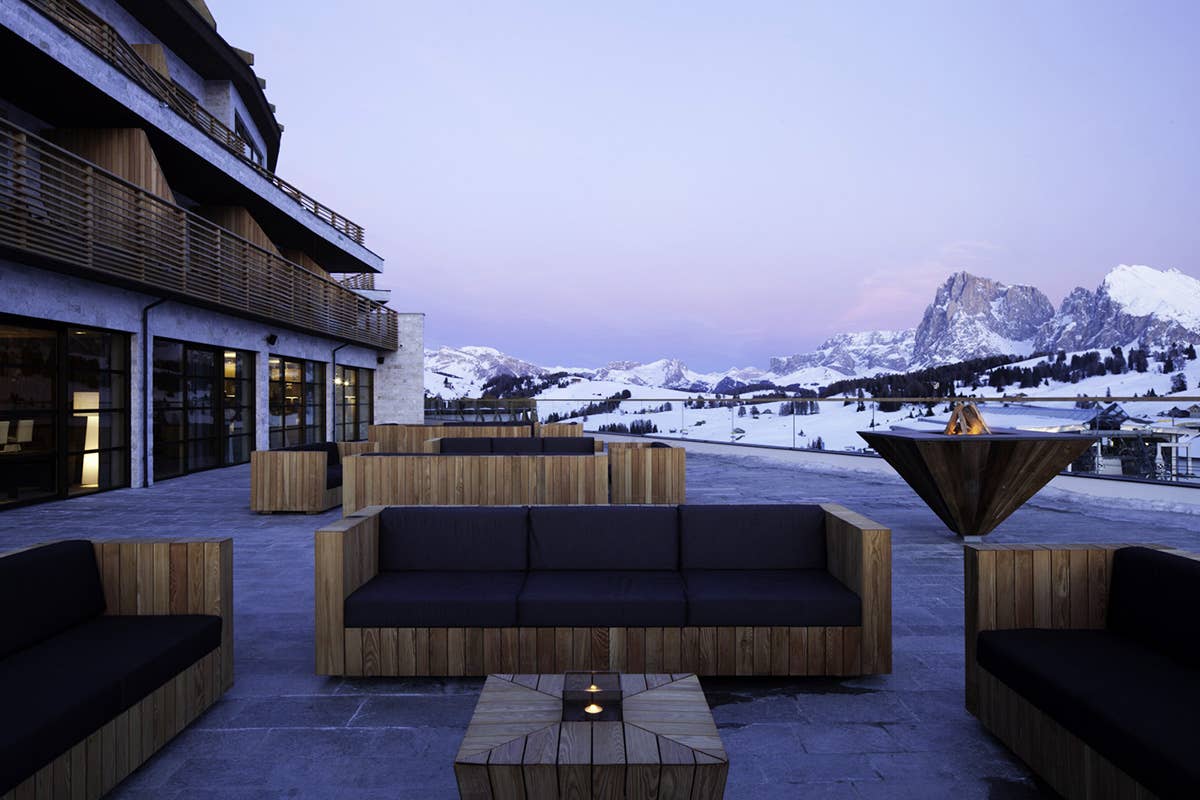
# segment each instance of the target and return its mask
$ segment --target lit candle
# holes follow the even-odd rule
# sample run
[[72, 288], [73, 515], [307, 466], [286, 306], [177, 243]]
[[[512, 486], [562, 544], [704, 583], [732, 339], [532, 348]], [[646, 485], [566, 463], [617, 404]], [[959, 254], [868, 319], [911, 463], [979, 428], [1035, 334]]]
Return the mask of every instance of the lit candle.
[[603, 711], [602, 707], [595, 703], [591, 703], [583, 709], [586, 713], [594, 715], [599, 713]]
[[594, 683], [588, 686], [585, 691], [592, 693], [600, 692], [602, 690]]

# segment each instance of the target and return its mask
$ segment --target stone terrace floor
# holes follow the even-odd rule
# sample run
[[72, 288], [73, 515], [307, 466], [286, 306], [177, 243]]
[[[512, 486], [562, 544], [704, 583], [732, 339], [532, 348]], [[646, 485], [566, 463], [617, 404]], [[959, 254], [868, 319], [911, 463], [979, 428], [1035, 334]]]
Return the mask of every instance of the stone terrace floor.
[[[476, 679], [329, 679], [313, 674], [313, 530], [340, 516], [340, 508], [319, 516], [251, 514], [248, 509], [249, 466], [240, 466], [167, 481], [147, 490], [126, 490], [0, 513], [0, 551], [60, 537], [234, 537], [236, 685], [214, 707], [120, 786], [112, 795], [123, 800], [189, 798], [455, 798], [457, 791], [451, 765], [483, 681]], [[892, 528], [894, 565], [894, 674], [863, 679], [704, 679], [704, 686], [731, 761], [728, 798], [1028, 798], [1048, 793], [963, 707], [963, 605], [961, 545], [898, 478], [819, 472], [753, 455], [720, 456], [688, 454], [688, 498], [694, 503], [839, 502]], [[1192, 550], [1200, 549], [1200, 516], [1126, 508], [1116, 501], [1065, 500], [1059, 493], [1036, 498], [987, 538], [996, 542], [1156, 542]]]

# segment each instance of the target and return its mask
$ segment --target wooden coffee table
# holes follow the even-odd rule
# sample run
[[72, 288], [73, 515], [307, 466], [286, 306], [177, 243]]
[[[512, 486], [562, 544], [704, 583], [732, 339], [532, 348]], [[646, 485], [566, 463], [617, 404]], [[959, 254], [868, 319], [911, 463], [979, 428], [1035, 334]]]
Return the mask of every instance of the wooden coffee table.
[[[453, 766], [463, 800], [498, 800], [510, 798], [675, 799], [709, 800], [723, 797], [729, 763], [698, 678], [693, 674], [654, 674], [572, 673], [543, 675], [489, 675]], [[580, 712], [571, 689], [581, 681], [613, 689], [604, 701], [606, 721], [573, 721]]]

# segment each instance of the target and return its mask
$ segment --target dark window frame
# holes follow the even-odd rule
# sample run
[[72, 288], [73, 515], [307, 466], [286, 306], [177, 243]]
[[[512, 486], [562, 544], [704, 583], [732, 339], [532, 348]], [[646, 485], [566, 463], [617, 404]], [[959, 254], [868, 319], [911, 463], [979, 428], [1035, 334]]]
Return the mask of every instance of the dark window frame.
[[[335, 364], [333, 407], [334, 441], [365, 441], [368, 434], [367, 427], [374, 422], [374, 370], [369, 368]], [[355, 374], [356, 398], [362, 398], [364, 390], [363, 376], [367, 378], [365, 403], [358, 400], [352, 404], [346, 403], [345, 390], [345, 376], [348, 371]], [[353, 408], [354, 419], [351, 423], [346, 420], [346, 411]], [[347, 431], [353, 432], [355, 436], [347, 436]]]
[[[4, 457], [14, 459], [11, 466], [52, 462], [54, 488], [47, 494], [7, 502], [7, 497], [0, 498], [0, 510], [94, 494], [131, 486], [132, 456], [132, 403], [133, 397], [131, 351], [131, 335], [126, 332], [91, 325], [63, 322], [0, 312], [0, 325], [9, 325], [48, 333], [54, 342], [50, 407], [38, 409], [16, 409], [2, 413], [18, 421], [26, 414], [49, 419], [54, 432], [51, 452]], [[108, 445], [94, 448], [71, 449], [71, 417], [77, 415], [71, 396], [72, 379], [83, 375], [103, 376], [109, 380], [110, 394], [109, 405], [100, 404], [94, 412], [84, 408], [83, 412], [114, 416], [109, 420], [110, 433], [115, 420], [122, 429], [122, 435], [110, 441]], [[111, 336], [108, 367], [73, 371], [70, 338], [73, 331]], [[92, 453], [97, 454], [100, 470], [108, 461], [110, 471], [97, 487], [73, 489], [69, 472], [74, 460]], [[122, 475], [119, 481], [113, 481], [110, 474], [115, 465]], [[103, 441], [104, 430], [102, 422], [98, 433]], [[119, 366], [113, 366], [113, 360], [119, 360]], [[114, 387], [119, 397], [111, 394]]]
[[[300, 444], [309, 444], [328, 441], [327, 414], [327, 399], [328, 377], [325, 362], [311, 360], [274, 353], [268, 355], [268, 445], [271, 449]], [[288, 384], [298, 385], [297, 402], [288, 404], [286, 391]], [[317, 400], [316, 422], [309, 422], [310, 405], [307, 400], [311, 393]], [[287, 381], [288, 364], [297, 365], [299, 372], [299, 380]], [[292, 426], [287, 423], [289, 407], [295, 410], [298, 422]], [[284, 402], [276, 403], [274, 398], [276, 386]], [[274, 362], [278, 362], [280, 379], [274, 378]], [[313, 379], [309, 379], [309, 367], [312, 367]], [[277, 418], [282, 424], [274, 424]]]
[[[180, 382], [178, 407], [160, 409], [157, 397], [157, 384], [152, 381], [151, 402], [151, 423], [154, 427], [153, 448], [155, 452], [153, 481], [157, 482], [200, 472], [248, 463], [255, 446], [257, 393], [255, 376], [257, 353], [250, 350], [193, 342], [155, 335], [151, 347], [150, 369], [152, 377], [157, 372], [155, 346], [160, 343], [180, 346], [180, 368], [176, 375]], [[213, 381], [210, 405], [213, 434], [200, 437], [190, 435], [191, 412], [205, 410], [205, 406], [192, 406], [189, 379], [205, 379]], [[168, 475], [159, 473], [160, 462], [158, 454], [164, 441], [181, 444], [180, 456], [181, 470]], [[160, 439], [158, 416], [160, 410], [179, 412], [182, 437], [170, 440]], [[193, 444], [210, 441], [215, 447], [216, 463], [193, 467]], [[246, 396], [249, 404], [227, 405], [225, 386], [227, 381], [242, 382], [248, 389]], [[227, 378], [224, 374], [225, 355], [228, 351], [243, 357], [247, 372], [241, 377]], [[194, 352], [212, 355], [214, 367], [210, 375], [192, 374], [189, 355]], [[225, 427], [225, 415], [228, 410], [246, 411], [247, 422], [242, 432], [232, 435]], [[247, 445], [244, 459], [229, 458], [229, 445], [233, 439], [244, 439]]]

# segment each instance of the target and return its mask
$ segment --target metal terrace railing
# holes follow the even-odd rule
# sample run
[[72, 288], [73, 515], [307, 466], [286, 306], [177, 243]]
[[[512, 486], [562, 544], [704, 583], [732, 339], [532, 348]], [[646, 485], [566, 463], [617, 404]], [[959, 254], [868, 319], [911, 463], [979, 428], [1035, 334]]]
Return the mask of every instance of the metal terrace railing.
[[202, 106], [199, 101], [178, 83], [163, 75], [145, 62], [114, 28], [76, 0], [25, 0], [31, 5], [106, 61], [197, 127], [308, 211], [359, 244], [364, 244], [365, 234], [363, 227], [317, 201], [255, 161], [250, 144]]
[[586, 431], [642, 434], [660, 438], [748, 446], [874, 456], [856, 430], [887, 430], [893, 426], [932, 433], [944, 430], [950, 405], [960, 400], [977, 403], [985, 421], [995, 430], [1029, 430], [1072, 433], [1093, 439], [1093, 447], [1068, 469], [1074, 475], [1119, 477], [1170, 482], [1200, 488], [1200, 404], [1200, 396], [1114, 397], [858, 397], [854, 395], [823, 397], [735, 397], [693, 392], [690, 396], [612, 397], [493, 398], [426, 399], [427, 421], [494, 421], [536, 419], [545, 422], [581, 422]]
[[156, 196], [7, 121], [0, 118], [0, 246], [132, 285], [142, 291], [161, 293], [379, 349], [396, 350], [399, 343], [396, 312], [258, 246], [205, 219]]

